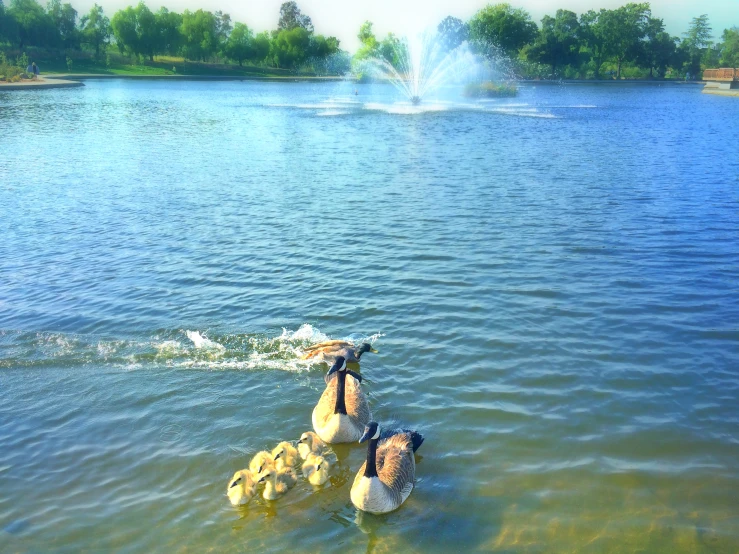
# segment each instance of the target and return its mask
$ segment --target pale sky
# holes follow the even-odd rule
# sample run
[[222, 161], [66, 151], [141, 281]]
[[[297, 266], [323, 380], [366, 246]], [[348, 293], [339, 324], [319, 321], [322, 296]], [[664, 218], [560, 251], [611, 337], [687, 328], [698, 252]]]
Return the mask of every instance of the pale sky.
[[[504, 0], [398, 0], [296, 0], [300, 9], [312, 18], [317, 33], [338, 37], [341, 42], [341, 47], [353, 53], [359, 45], [357, 34], [360, 26], [366, 19], [373, 22], [376, 35], [380, 38], [390, 31], [398, 35], [411, 34], [429, 26], [435, 27], [447, 14], [466, 20], [488, 3], [497, 3]], [[668, 33], [679, 36], [686, 30], [692, 17], [708, 14], [715, 40], [719, 39], [723, 29], [739, 25], [739, 0], [651, 0], [652, 17], [663, 18]], [[163, 5], [174, 11], [195, 10], [201, 8], [212, 11], [221, 10], [231, 15], [232, 20], [245, 23], [257, 32], [276, 28], [279, 15], [279, 8], [284, 0], [261, 0], [253, 3], [236, 0], [144, 0], [153, 12]], [[578, 14], [593, 9], [605, 8], [610, 9], [626, 4], [629, 0], [508, 0], [513, 6], [525, 8], [537, 23], [546, 15], [554, 15], [557, 9], [568, 9]], [[139, 0], [97, 0], [109, 17], [118, 9], [137, 4]], [[81, 15], [91, 7], [95, 0], [68, 0]]]

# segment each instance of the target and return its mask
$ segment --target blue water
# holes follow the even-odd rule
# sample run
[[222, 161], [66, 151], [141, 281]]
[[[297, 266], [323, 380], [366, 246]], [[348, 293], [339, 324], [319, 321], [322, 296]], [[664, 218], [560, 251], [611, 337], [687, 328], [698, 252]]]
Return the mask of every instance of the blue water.
[[[522, 86], [517, 98], [473, 103], [446, 89], [417, 109], [401, 101], [390, 86], [341, 83], [172, 82], [88, 81], [84, 88], [0, 93], [0, 544], [10, 551], [279, 551], [718, 552], [739, 551], [739, 375], [739, 101], [701, 94], [698, 86]], [[418, 453], [415, 491], [399, 511], [380, 517], [355, 512], [348, 491], [365, 454], [362, 447], [340, 446], [330, 483], [316, 491], [304, 481], [275, 503], [256, 498], [243, 508], [232, 508], [225, 497], [226, 481], [257, 451], [310, 430], [310, 412], [322, 389], [324, 367], [298, 361], [302, 346], [329, 337], [371, 341], [380, 353], [363, 357], [362, 366], [375, 419], [416, 427], [427, 439]], [[187, 331], [211, 340], [198, 348]]]

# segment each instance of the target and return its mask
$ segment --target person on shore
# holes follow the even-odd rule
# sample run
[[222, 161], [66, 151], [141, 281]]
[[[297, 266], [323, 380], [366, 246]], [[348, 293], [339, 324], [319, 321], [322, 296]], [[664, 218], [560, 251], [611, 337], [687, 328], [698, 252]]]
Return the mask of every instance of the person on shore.
[[32, 68], [33, 78], [36, 79], [38, 78], [40, 72], [38, 67], [34, 61], [32, 64]]
[[29, 63], [25, 71], [27, 75], [31, 78], [33, 78], [33, 67], [31, 63]]

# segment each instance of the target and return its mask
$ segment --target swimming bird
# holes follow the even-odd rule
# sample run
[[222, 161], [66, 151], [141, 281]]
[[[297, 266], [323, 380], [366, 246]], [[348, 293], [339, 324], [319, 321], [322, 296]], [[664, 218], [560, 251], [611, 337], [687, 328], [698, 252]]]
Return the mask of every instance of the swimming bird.
[[297, 483], [297, 476], [292, 468], [286, 468], [282, 470], [278, 470], [272, 465], [263, 470], [259, 477], [259, 483], [265, 482], [265, 486], [262, 497], [268, 500], [274, 500], [285, 493]]
[[271, 464], [274, 465], [274, 459], [271, 453], [267, 451], [261, 451], [256, 453], [250, 462], [249, 467], [250, 472], [251, 471], [252, 475], [256, 476], [263, 471], [264, 468]]
[[302, 467], [303, 474], [312, 485], [322, 485], [327, 481], [331, 463], [322, 456], [311, 453], [303, 464]]
[[372, 419], [367, 399], [360, 386], [361, 376], [346, 370], [346, 360], [340, 355], [325, 378], [327, 385], [312, 413], [312, 421], [315, 432], [323, 442], [330, 443], [352, 442], [361, 438], [365, 425]]
[[256, 492], [257, 487], [257, 483], [252, 474], [247, 468], [236, 472], [230, 481], [227, 490], [227, 495], [232, 505], [235, 506], [246, 504], [252, 498]]
[[424, 437], [415, 431], [401, 430], [393, 430], [383, 431], [377, 422], [369, 422], [359, 442], [368, 441], [367, 459], [355, 477], [350, 494], [351, 501], [360, 510], [376, 514], [389, 512], [398, 508], [408, 497], [413, 489], [415, 476], [415, 464], [414, 453], [424, 441]]
[[291, 467], [295, 465], [298, 460], [298, 452], [296, 448], [292, 446], [289, 442], [283, 441], [278, 444], [271, 452], [272, 457], [275, 463], [275, 466], [278, 470], [287, 467]]
[[310, 453], [319, 455], [327, 448], [326, 444], [320, 439], [316, 433], [310, 431], [302, 434], [298, 442], [298, 447], [297, 447], [300, 457], [305, 461]]
[[367, 352], [378, 353], [369, 343], [364, 343], [357, 347], [351, 342], [339, 340], [331, 340], [309, 346], [305, 348], [306, 353], [300, 358], [304, 360], [316, 358], [327, 362], [335, 360], [342, 356], [348, 363], [358, 363], [363, 353]]

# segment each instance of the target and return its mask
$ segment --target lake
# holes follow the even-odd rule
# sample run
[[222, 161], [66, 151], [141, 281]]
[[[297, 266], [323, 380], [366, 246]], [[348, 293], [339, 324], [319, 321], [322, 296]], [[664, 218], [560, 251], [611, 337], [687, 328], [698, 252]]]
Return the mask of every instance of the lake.
[[[79, 89], [0, 93], [0, 541], [7, 552], [282, 552], [676, 552], [735, 553], [739, 545], [739, 100], [700, 94], [699, 86], [522, 85], [518, 97], [481, 102], [466, 100], [446, 89], [417, 108], [400, 102], [391, 86], [348, 83], [182, 82], [94, 80]], [[383, 517], [356, 513], [348, 493], [366, 451], [364, 445], [339, 445], [330, 482], [317, 491], [304, 480], [277, 502], [255, 498], [243, 508], [232, 508], [225, 495], [227, 481], [255, 452], [308, 431], [327, 367], [300, 362], [301, 347], [329, 337], [371, 341], [380, 354], [365, 354], [360, 365], [375, 420], [418, 429], [427, 439], [417, 453], [416, 488], [402, 508]]]

